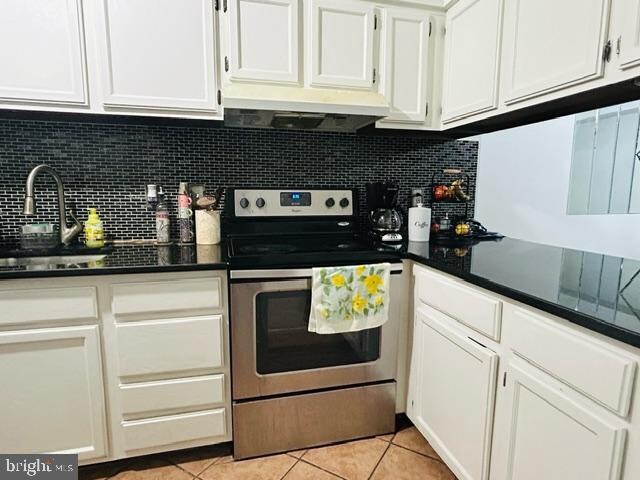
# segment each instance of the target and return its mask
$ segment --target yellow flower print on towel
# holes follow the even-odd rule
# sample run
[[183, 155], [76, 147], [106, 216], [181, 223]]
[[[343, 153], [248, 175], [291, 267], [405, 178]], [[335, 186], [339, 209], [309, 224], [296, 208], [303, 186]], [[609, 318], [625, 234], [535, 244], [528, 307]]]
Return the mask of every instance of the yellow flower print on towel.
[[365, 277], [364, 282], [363, 282], [366, 289], [370, 295], [375, 295], [378, 291], [379, 286], [383, 283], [382, 279], [378, 274], [373, 274]]
[[356, 276], [358, 277], [362, 276], [365, 271], [366, 267], [363, 265], [356, 267], [355, 272]]
[[331, 277], [331, 282], [334, 286], [339, 287], [340, 287], [344, 286], [346, 282], [345, 279], [344, 275], [340, 274], [336, 274]]
[[377, 306], [382, 305], [383, 303], [383, 297], [380, 295], [379, 295], [375, 297], [374, 301], [374, 305]]
[[367, 304], [367, 303], [366, 299], [356, 292], [352, 300], [352, 307], [355, 312], [359, 313], [363, 311]]

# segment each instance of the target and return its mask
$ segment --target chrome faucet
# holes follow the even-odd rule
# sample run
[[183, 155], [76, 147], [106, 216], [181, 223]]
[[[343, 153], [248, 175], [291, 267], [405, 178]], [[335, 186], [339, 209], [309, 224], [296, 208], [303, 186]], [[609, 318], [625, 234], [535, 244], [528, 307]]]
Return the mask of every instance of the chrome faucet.
[[69, 214], [73, 222], [73, 226], [67, 227], [67, 215], [64, 191], [64, 186], [61, 178], [55, 170], [47, 165], [41, 164], [32, 169], [27, 178], [26, 185], [26, 195], [24, 200], [23, 213], [26, 215], [34, 215], [36, 208], [34, 186], [35, 181], [40, 173], [47, 173], [52, 176], [57, 185], [59, 217], [60, 241], [63, 245], [67, 245], [82, 231], [82, 225], [71, 211]]

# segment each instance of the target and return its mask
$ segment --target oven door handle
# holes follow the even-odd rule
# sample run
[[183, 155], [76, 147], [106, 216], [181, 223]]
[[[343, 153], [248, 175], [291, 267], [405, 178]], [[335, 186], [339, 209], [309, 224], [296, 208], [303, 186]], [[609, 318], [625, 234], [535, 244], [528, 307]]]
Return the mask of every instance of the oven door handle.
[[[254, 270], [230, 270], [230, 279], [263, 279], [276, 278], [280, 279], [289, 278], [312, 278], [312, 268], [300, 269], [290, 268], [288, 269], [266, 269], [262, 270], [258, 269]], [[400, 274], [403, 270], [403, 263], [393, 263], [390, 268], [391, 274]]]

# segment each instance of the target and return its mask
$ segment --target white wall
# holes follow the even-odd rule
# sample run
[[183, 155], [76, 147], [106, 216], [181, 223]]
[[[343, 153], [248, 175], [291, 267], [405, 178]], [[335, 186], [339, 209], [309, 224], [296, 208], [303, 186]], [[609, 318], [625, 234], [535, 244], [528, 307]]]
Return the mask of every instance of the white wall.
[[487, 134], [480, 137], [477, 186], [476, 191], [476, 218], [489, 229], [511, 237], [547, 244], [631, 258], [640, 259], [640, 214], [630, 215], [566, 215], [573, 136], [573, 115], [545, 122]]

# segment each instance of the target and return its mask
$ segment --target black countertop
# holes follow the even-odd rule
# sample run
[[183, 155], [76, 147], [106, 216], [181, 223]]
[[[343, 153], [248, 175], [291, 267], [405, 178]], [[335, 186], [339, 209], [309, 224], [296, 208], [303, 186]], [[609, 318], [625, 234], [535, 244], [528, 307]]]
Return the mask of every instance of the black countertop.
[[[4, 258], [0, 258], [0, 279], [95, 275], [141, 273], [190, 271], [226, 269], [227, 265], [224, 253], [224, 248], [220, 245], [191, 245], [183, 246], [179, 245], [157, 246], [149, 243], [148, 245], [128, 245], [118, 246], [101, 250], [78, 250], [74, 251], [73, 263], [63, 264], [46, 264], [24, 265], [20, 258], [8, 261]], [[99, 256], [104, 258], [87, 261], [86, 256]], [[57, 255], [65, 255], [66, 251], [61, 251]]]
[[[427, 243], [409, 243], [398, 255], [457, 277], [470, 283], [547, 312], [626, 343], [640, 347], [640, 261], [626, 259], [555, 247], [508, 238], [497, 241], [484, 241], [472, 246], [445, 247]], [[169, 272], [228, 269], [225, 244], [210, 246], [172, 246], [138, 245], [113, 247], [107, 251], [103, 259], [91, 262], [52, 266], [24, 265], [0, 266], [0, 279], [139, 273]]]
[[405, 256], [417, 262], [460, 278], [473, 284], [547, 312], [626, 343], [640, 347], [640, 261], [550, 246], [508, 238], [497, 241], [485, 241], [469, 247], [448, 248], [426, 243], [408, 243]]

